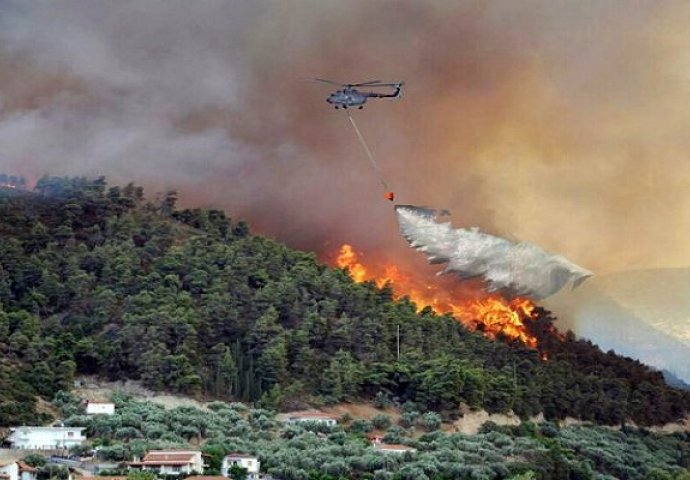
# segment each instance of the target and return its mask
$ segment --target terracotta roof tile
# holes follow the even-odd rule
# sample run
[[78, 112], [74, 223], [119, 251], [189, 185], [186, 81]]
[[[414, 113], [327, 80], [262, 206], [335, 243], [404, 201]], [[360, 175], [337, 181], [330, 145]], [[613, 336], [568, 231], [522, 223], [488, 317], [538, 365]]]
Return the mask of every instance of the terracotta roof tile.
[[248, 458], [250, 459], [257, 458], [257, 456], [248, 454], [240, 453], [231, 453], [224, 456], [227, 458]]
[[200, 452], [190, 451], [152, 451], [147, 453], [141, 461], [137, 462], [130, 462], [130, 465], [136, 466], [151, 465], [185, 465], [194, 462], [194, 456]]
[[37, 469], [27, 464], [24, 461], [20, 460], [16, 463], [18, 463], [19, 469], [22, 472], [35, 472], [38, 470]]
[[302, 412], [296, 412], [289, 414], [289, 418], [325, 418], [337, 420], [337, 417], [333, 415], [321, 412], [315, 411], [304, 411]]

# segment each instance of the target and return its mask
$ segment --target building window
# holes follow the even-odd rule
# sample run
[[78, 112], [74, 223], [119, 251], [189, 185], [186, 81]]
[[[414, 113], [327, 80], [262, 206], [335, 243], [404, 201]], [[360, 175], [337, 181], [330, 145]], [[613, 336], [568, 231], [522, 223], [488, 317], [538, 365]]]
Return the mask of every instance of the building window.
[[72, 438], [74, 436], [74, 432], [70, 432], [72, 431], [68, 432], [67, 431], [67, 436], [68, 438]]

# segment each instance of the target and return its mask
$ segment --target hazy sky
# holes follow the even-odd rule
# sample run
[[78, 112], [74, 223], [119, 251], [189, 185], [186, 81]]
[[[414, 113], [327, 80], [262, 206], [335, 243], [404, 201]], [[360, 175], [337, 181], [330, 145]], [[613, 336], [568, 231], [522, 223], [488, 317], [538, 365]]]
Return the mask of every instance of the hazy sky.
[[612, 0], [436, 1], [260, 1], [162, 0], [103, 2], [86, 1], [0, 2], [0, 170], [35, 178], [41, 175], [107, 175], [112, 182], [137, 181], [153, 191], [177, 187], [185, 204], [224, 207], [232, 217], [247, 218], [256, 229], [295, 246], [324, 252], [347, 240], [366, 252], [397, 258], [401, 262], [422, 262], [399, 235], [393, 214], [344, 114], [323, 102], [330, 86], [306, 81], [316, 76], [351, 82], [375, 79], [407, 81], [402, 100], [374, 101], [355, 116], [401, 202], [449, 208], [456, 226], [478, 226], [492, 233], [528, 240], [596, 272], [690, 265], [690, 33], [689, 2]]

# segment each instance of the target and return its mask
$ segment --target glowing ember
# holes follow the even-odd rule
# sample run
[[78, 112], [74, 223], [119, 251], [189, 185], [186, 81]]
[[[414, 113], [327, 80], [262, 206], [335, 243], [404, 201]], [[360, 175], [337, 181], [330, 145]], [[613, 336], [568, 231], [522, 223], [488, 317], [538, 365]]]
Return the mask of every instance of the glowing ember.
[[428, 307], [438, 314], [450, 314], [472, 330], [479, 330], [492, 339], [502, 336], [518, 340], [532, 348], [536, 348], [538, 340], [526, 330], [525, 320], [532, 318], [535, 306], [529, 299], [519, 298], [508, 300], [496, 295], [492, 295], [477, 299], [460, 300], [450, 292], [437, 285], [422, 285], [415, 279], [405, 274], [395, 265], [384, 265], [364, 266], [360, 261], [359, 256], [351, 245], [343, 244], [336, 259], [336, 264], [341, 268], [347, 269], [354, 282], [373, 281], [380, 287], [388, 284], [392, 287], [395, 298], [407, 297], [416, 304], [419, 310]]

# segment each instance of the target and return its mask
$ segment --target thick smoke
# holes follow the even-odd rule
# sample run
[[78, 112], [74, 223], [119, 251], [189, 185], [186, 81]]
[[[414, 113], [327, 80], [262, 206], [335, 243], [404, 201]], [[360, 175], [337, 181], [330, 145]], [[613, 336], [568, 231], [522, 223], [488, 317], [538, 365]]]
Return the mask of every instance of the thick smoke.
[[355, 117], [398, 198], [405, 203], [445, 205], [461, 216], [459, 222], [505, 236], [514, 235], [601, 271], [690, 264], [690, 218], [690, 171], [687, 167], [690, 121], [689, 2], [659, 2], [538, 0], [481, 2], [473, 0], [319, 0], [287, 1], [165, 0], [98, 2], [88, 0], [0, 1], [0, 170], [34, 179], [43, 174], [107, 175], [112, 182], [141, 182], [149, 192], [176, 187], [187, 205], [212, 205], [249, 220], [254, 229], [298, 247], [329, 253], [346, 240], [371, 255], [390, 255], [384, 260], [412, 263], [417, 261], [398, 238], [396, 224], [345, 116], [324, 103], [329, 87], [304, 81], [317, 76], [348, 82], [376, 79], [407, 81], [401, 101], [373, 101]]
[[426, 254], [430, 263], [440, 263], [447, 264], [442, 273], [453, 273], [462, 279], [481, 277], [486, 282], [488, 291], [500, 291], [515, 295], [527, 296], [534, 299], [543, 299], [555, 293], [571, 281], [574, 288], [592, 275], [589, 271], [574, 264], [561, 256], [549, 254], [535, 245], [525, 242], [516, 243], [509, 240], [484, 233], [475, 228], [467, 229], [460, 228], [454, 229], [450, 223], [437, 223], [435, 210], [408, 205], [397, 205], [396, 209], [401, 233], [412, 247]]

